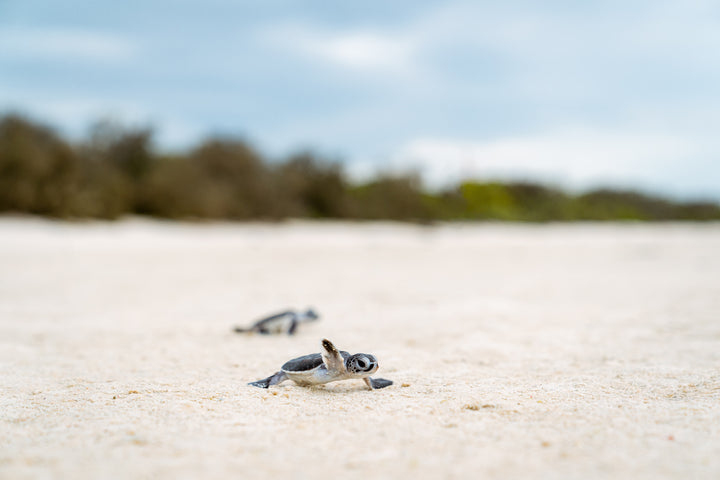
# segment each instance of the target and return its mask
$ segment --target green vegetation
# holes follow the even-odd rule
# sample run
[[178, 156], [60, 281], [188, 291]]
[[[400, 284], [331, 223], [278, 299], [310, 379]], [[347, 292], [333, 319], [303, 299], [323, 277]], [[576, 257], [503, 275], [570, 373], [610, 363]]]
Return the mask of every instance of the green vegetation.
[[529, 183], [465, 182], [454, 188], [439, 192], [425, 192], [415, 175], [381, 176], [363, 184], [351, 184], [339, 164], [308, 153], [294, 155], [282, 162], [269, 162], [245, 142], [236, 139], [210, 138], [191, 151], [176, 155], [162, 155], [152, 149], [152, 131], [145, 129], [125, 129], [109, 124], [100, 124], [93, 128], [87, 140], [73, 144], [61, 138], [50, 129], [15, 115], [0, 117], [0, 213], [26, 213], [61, 218], [117, 218], [129, 213], [174, 219], [278, 220], [288, 218], [379, 219], [428, 222], [438, 220], [495, 220], [539, 222], [585, 220], [720, 220], [720, 205], [711, 202], [680, 203], [631, 191], [599, 190], [573, 195], [555, 188]]

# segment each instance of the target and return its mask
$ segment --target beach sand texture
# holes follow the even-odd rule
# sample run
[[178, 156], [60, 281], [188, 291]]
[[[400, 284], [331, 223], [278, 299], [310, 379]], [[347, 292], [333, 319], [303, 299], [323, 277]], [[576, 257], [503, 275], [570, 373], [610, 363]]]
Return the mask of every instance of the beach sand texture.
[[[199, 225], [132, 220], [115, 223], [71, 224], [19, 218], [0, 219], [0, 479], [69, 478], [369, 478], [720, 479], [720, 225], [444, 225], [433, 227], [381, 224], [312, 223]], [[303, 389], [289, 382], [266, 391], [245, 384], [272, 374], [287, 359], [317, 351], [324, 336], [346, 351], [374, 353], [381, 364], [377, 376], [395, 380], [393, 387], [369, 392], [361, 380]], [[303, 326], [295, 337], [237, 336], [230, 328], [285, 308], [314, 306], [322, 316], [320, 322]]]

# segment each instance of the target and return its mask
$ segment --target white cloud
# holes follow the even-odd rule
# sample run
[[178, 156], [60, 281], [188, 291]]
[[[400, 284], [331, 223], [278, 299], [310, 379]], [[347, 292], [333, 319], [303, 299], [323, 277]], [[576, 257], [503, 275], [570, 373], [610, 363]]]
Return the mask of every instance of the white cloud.
[[573, 187], [584, 187], [606, 182], [617, 184], [648, 184], [667, 182], [668, 172], [683, 167], [684, 159], [702, 154], [701, 147], [689, 139], [658, 133], [641, 134], [585, 129], [563, 129], [536, 135], [509, 137], [485, 141], [467, 141], [451, 139], [423, 138], [413, 140], [404, 145], [390, 162], [394, 171], [419, 170], [427, 184], [433, 187], [447, 186], [466, 178], [525, 179], [530, 178], [556, 182]]
[[262, 32], [260, 36], [271, 43], [292, 52], [296, 52], [304, 56], [318, 60], [334, 66], [359, 72], [377, 72], [385, 74], [406, 72], [414, 67], [417, 46], [411, 37], [368, 29], [358, 29], [347, 31], [336, 31], [324, 30], [303, 25], [273, 27]]
[[388, 69], [395, 69], [407, 66], [410, 62], [412, 51], [411, 45], [405, 41], [367, 32], [360, 32], [323, 40], [317, 40], [311, 41], [308, 47], [322, 56], [341, 65], [361, 70]]
[[127, 38], [102, 32], [80, 30], [23, 28], [8, 28], [0, 31], [0, 56], [5, 58], [71, 60], [90, 60], [100, 62], [111, 62], [124, 61], [133, 57], [136, 49], [134, 44]]

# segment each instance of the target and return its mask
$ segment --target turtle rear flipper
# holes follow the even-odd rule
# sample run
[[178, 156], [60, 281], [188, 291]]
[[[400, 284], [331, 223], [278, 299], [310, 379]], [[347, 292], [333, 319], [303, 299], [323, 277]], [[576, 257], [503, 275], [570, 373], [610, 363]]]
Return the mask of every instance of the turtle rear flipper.
[[299, 323], [297, 319], [293, 319], [291, 322], [289, 329], [287, 330], [287, 334], [290, 335], [294, 335], [296, 331], [298, 324]]
[[267, 378], [248, 383], [248, 385], [254, 386], [267, 389], [270, 386], [278, 384], [282, 382], [288, 378], [285, 372], [280, 371], [274, 374]]
[[387, 387], [393, 384], [393, 381], [385, 379], [379, 378], [374, 379], [369, 377], [364, 377], [365, 382], [370, 389], [379, 389]]

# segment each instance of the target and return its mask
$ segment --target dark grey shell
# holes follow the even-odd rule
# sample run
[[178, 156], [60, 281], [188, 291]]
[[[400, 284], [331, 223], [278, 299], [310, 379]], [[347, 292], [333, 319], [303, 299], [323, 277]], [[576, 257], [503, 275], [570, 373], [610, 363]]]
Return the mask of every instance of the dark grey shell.
[[[313, 370], [324, 364], [320, 353], [315, 353], [296, 358], [289, 361], [282, 365], [281, 370], [287, 372], [305, 372]], [[338, 352], [341, 354], [345, 361], [351, 355], [345, 351]]]
[[275, 321], [287, 316], [294, 315], [295, 311], [289, 310], [258, 320], [252, 326], [256, 328], [261, 328], [268, 325]]

